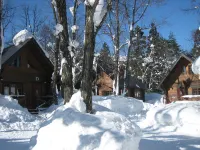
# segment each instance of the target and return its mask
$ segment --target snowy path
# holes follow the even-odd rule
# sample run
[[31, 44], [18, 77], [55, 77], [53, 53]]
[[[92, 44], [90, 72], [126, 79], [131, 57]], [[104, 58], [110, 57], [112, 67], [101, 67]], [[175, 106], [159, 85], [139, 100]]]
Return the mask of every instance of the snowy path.
[[157, 133], [153, 131], [143, 131], [143, 138], [141, 139], [139, 149], [142, 150], [199, 150], [200, 148], [200, 137], [195, 137], [184, 135], [177, 134], [176, 132], [166, 133], [161, 133], [163, 132]]
[[3, 150], [28, 150], [29, 148], [29, 141], [32, 136], [36, 135], [37, 132], [35, 131], [9, 131], [1, 132], [0, 130], [0, 149]]

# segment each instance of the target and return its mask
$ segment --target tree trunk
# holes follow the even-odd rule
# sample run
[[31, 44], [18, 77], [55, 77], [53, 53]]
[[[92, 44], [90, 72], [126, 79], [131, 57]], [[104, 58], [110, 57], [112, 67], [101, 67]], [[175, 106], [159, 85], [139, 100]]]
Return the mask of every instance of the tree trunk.
[[53, 101], [57, 106], [58, 103], [56, 89], [57, 89], [56, 86], [57, 88], [58, 74], [58, 61], [59, 47], [60, 40], [58, 36], [56, 39], [55, 49], [54, 58], [54, 71], [53, 78], [52, 89], [53, 97]]
[[119, 75], [119, 54], [120, 40], [119, 42], [120, 34], [120, 29], [119, 14], [119, 0], [116, 0], [116, 14], [115, 19], [116, 17], [117, 28], [115, 42], [115, 62], [114, 77], [115, 83], [114, 85], [115, 89], [114, 93], [115, 95], [119, 95], [119, 79], [118, 81]]
[[130, 72], [129, 68], [130, 54], [131, 49], [133, 46], [133, 40], [132, 40], [134, 35], [133, 34], [135, 33], [133, 33], [135, 22], [136, 8], [136, 1], [138, 0], [134, 0], [134, 3], [132, 13], [132, 18], [130, 30], [129, 42], [130, 42], [128, 46], [127, 60], [126, 67], [126, 76], [124, 80], [124, 87], [130, 86], [129, 85]]
[[62, 85], [64, 92], [64, 104], [68, 102], [69, 102], [70, 99], [73, 93], [73, 88], [72, 77], [73, 79], [72, 72], [72, 60], [69, 49], [68, 50], [69, 44], [68, 26], [67, 18], [66, 5], [66, 4], [65, 0], [54, 0], [56, 1], [57, 11], [57, 19], [58, 23], [62, 25], [63, 27], [63, 31], [59, 34], [60, 40], [60, 48], [62, 59], [63, 60], [65, 60], [63, 64], [62, 65], [62, 72], [61, 77], [62, 81]]
[[94, 29], [94, 25], [93, 20], [94, 10], [92, 6], [86, 5], [86, 9], [85, 28], [85, 36], [84, 53], [83, 71], [82, 86], [81, 88], [82, 92], [82, 96], [86, 105], [86, 109], [89, 114], [92, 110], [92, 72], [94, 55], [95, 41]]
[[1, 63], [3, 48], [4, 48], [3, 45], [3, 25], [2, 18], [3, 4], [3, 0], [0, 0], [0, 72], [1, 74], [1, 69], [2, 65]]

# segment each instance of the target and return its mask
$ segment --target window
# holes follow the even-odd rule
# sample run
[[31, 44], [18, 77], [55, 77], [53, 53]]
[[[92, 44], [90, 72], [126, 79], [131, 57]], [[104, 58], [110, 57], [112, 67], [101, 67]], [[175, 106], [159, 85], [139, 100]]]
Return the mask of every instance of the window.
[[103, 91], [103, 96], [105, 96], [112, 95], [112, 91]]
[[12, 61], [9, 65], [9, 66], [20, 67], [21, 65], [21, 57], [20, 56], [18, 57]]
[[13, 84], [5, 83], [7, 84], [3, 84], [3, 86], [4, 92], [3, 90], [4, 95], [23, 95], [23, 91], [22, 84], [18, 83], [11, 83]]
[[195, 88], [193, 89], [192, 90], [192, 95], [200, 95], [200, 88]]
[[135, 96], [136, 98], [140, 98], [141, 97], [141, 93], [140, 89], [135, 89]]

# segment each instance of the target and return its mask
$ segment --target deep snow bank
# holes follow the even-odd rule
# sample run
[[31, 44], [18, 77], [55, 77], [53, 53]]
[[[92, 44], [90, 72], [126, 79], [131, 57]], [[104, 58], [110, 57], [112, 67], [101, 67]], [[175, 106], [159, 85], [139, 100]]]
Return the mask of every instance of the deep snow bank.
[[32, 150], [39, 150], [43, 149], [54, 150], [59, 150], [63, 149], [68, 150], [107, 150], [105, 149], [114, 150], [137, 150], [139, 145], [140, 137], [141, 135], [140, 128], [129, 121], [126, 117], [107, 108], [96, 104], [95, 105], [96, 114], [89, 114], [85, 113], [85, 105], [82, 100], [80, 92], [76, 92], [78, 93], [74, 94], [69, 104], [65, 105], [59, 107], [55, 112], [42, 126], [38, 132], [37, 137], [33, 138], [31, 142], [33, 146]]
[[94, 106], [94, 108], [98, 107], [98, 105], [105, 107], [108, 108], [108, 109], [123, 115], [127, 116], [135, 114], [141, 113], [141, 112], [144, 108], [143, 102], [134, 98], [118, 96], [104, 96], [106, 97], [98, 96], [93, 96], [93, 103], [96, 104], [97, 104], [97, 106]]
[[150, 109], [147, 113], [146, 120], [144, 124], [145, 125], [148, 127], [149, 126], [151, 126], [159, 130], [163, 130], [167, 129], [169, 131], [175, 131], [173, 130], [181, 131], [181, 133], [188, 133], [194, 135], [200, 135], [200, 102], [196, 101], [180, 101], [182, 102], [177, 102], [166, 105], [155, 106]]
[[148, 103], [158, 105], [159, 104], [163, 104], [164, 103], [163, 96], [163, 95], [156, 93], [146, 93], [145, 96], [145, 102]]
[[20, 106], [17, 101], [9, 96], [6, 96], [0, 95], [0, 131], [17, 130], [35, 130], [39, 128], [39, 121], [37, 121], [35, 117], [29, 113], [27, 109]]

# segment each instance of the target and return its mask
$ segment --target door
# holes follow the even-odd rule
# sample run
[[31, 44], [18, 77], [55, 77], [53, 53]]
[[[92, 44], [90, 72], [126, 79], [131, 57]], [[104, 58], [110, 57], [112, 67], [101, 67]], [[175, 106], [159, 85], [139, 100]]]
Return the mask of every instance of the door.
[[33, 83], [32, 86], [32, 107], [35, 108], [41, 103], [40, 101], [42, 94], [42, 84], [40, 83]]

